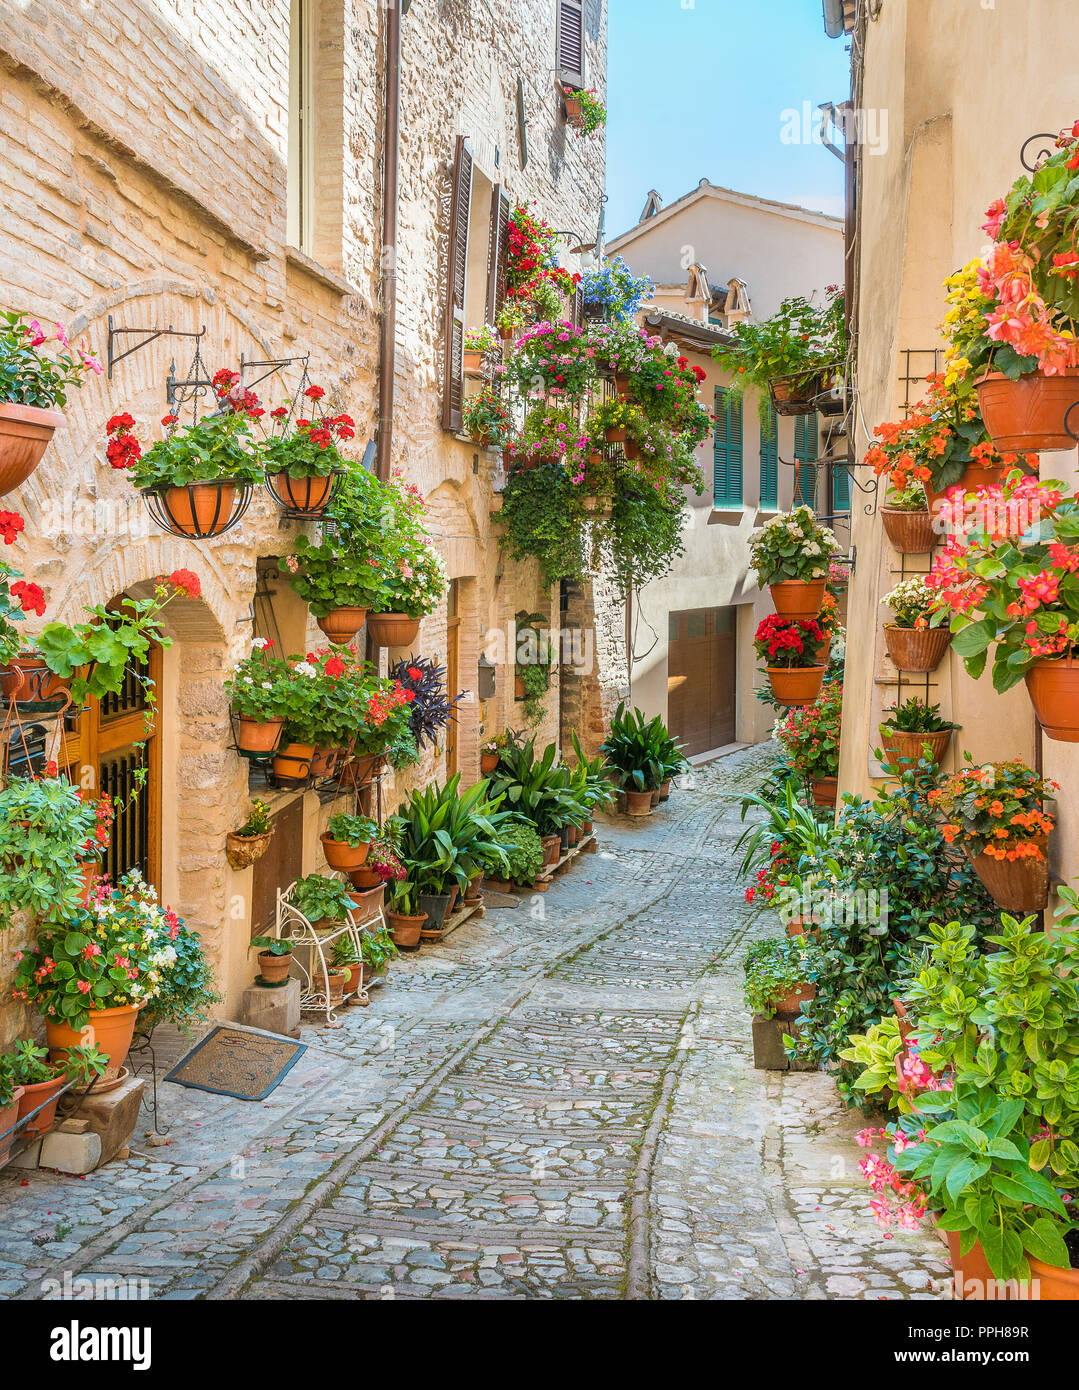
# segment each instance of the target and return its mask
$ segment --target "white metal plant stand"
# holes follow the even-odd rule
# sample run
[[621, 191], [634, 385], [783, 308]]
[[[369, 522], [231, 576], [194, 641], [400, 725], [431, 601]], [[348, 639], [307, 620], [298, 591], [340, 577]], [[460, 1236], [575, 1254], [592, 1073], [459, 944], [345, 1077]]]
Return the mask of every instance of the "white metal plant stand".
[[[388, 927], [382, 905], [372, 911], [357, 907], [348, 913], [347, 920], [327, 930], [317, 931], [310, 921], [294, 906], [292, 899], [296, 885], [294, 881], [286, 890], [277, 889], [276, 938], [293, 942], [292, 960], [300, 976], [301, 986], [300, 1006], [303, 1011], [325, 1012], [327, 1027], [343, 1026], [331, 997], [329, 972], [335, 943], [347, 938], [362, 955], [362, 936]], [[365, 981], [361, 970], [358, 987], [342, 996], [338, 1004], [348, 1001], [369, 1004], [369, 988], [375, 981]]]

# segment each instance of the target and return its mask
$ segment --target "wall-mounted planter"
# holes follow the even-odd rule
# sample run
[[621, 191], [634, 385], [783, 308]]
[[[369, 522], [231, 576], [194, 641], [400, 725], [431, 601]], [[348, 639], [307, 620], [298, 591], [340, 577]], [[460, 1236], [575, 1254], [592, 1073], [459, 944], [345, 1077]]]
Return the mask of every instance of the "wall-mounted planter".
[[880, 514], [885, 532], [894, 547], [900, 552], [906, 554], [925, 553], [931, 551], [939, 538], [933, 528], [932, 517], [929, 511], [913, 511], [884, 507], [880, 507]]
[[1037, 716], [1047, 737], [1054, 741], [1079, 742], [1079, 660], [1071, 657], [1037, 661], [1025, 675], [1026, 686]]
[[1032, 452], [1075, 449], [1076, 440], [1065, 427], [1065, 419], [1071, 407], [1079, 403], [1079, 368], [1068, 368], [1062, 373], [1048, 376], [1037, 370], [1013, 380], [997, 372], [988, 372], [976, 382], [980, 410], [987, 430], [998, 452]]
[[1033, 842], [1039, 849], [1040, 855], [1037, 859], [1027, 856], [1013, 860], [998, 860], [984, 853], [968, 856], [977, 875], [998, 906], [1007, 911], [1023, 915], [1044, 910], [1048, 902], [1048, 877], [1047, 836], [1036, 836]]
[[785, 668], [767, 667], [766, 669], [775, 699], [781, 704], [792, 706], [813, 705], [819, 696], [824, 675], [827, 668], [824, 664], [799, 668]]
[[898, 670], [906, 672], [926, 672], [934, 670], [940, 663], [952, 640], [952, 634], [948, 628], [902, 628], [895, 626], [886, 626], [884, 630], [888, 653]]
[[363, 626], [368, 610], [364, 608], [347, 606], [333, 609], [325, 615], [317, 618], [317, 624], [333, 645], [348, 645]]
[[401, 647], [411, 645], [417, 638], [419, 631], [419, 619], [413, 618], [404, 613], [386, 612], [384, 613], [369, 613], [366, 620], [368, 634], [375, 645], [381, 647]]
[[331, 499], [336, 479], [335, 475], [291, 477], [287, 471], [267, 475], [266, 481], [268, 489], [286, 515], [299, 519], [315, 519], [322, 516]]
[[[929, 733], [920, 733], [901, 731], [881, 725], [879, 729], [883, 749], [888, 757], [887, 767], [892, 774], [898, 776], [903, 772], [916, 767], [923, 756], [928, 756], [937, 766], [942, 761], [954, 731], [950, 729]], [[928, 754], [924, 751], [928, 746]]]
[[40, 462], [56, 430], [66, 426], [66, 417], [59, 411], [12, 403], [0, 403], [0, 495], [8, 493], [25, 481], [34, 471]]

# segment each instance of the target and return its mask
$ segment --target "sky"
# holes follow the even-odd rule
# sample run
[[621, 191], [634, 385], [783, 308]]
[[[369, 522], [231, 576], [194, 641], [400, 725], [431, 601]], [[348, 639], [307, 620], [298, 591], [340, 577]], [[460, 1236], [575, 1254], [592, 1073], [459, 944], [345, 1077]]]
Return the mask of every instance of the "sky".
[[843, 100], [849, 93], [849, 58], [844, 40], [828, 39], [823, 29], [821, 0], [608, 0], [607, 240], [636, 225], [650, 189], [656, 188], [666, 205], [697, 186], [703, 177], [718, 185], [839, 215], [843, 209], [843, 167], [837, 157], [810, 139], [819, 122], [815, 109], [819, 103]]

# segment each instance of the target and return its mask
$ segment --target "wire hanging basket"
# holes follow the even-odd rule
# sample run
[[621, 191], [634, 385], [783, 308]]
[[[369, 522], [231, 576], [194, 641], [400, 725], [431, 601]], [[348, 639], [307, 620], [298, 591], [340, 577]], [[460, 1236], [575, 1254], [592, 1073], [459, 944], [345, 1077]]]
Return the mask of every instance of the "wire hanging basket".
[[238, 524], [246, 512], [252, 498], [252, 485], [233, 479], [222, 479], [209, 482], [141, 489], [141, 495], [153, 520], [161, 529], [174, 536], [187, 539], [208, 539], [224, 534]]

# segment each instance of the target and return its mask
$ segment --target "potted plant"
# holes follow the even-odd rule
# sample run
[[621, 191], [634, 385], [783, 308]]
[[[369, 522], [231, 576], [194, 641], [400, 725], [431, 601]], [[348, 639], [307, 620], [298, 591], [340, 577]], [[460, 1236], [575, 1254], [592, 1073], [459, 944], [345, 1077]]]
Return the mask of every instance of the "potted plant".
[[774, 735], [789, 761], [809, 784], [814, 803], [821, 806], [836, 806], [843, 692], [842, 682], [830, 682], [824, 685], [816, 702], [808, 706], [794, 707], [776, 724]]
[[579, 89], [563, 86], [563, 93], [567, 122], [583, 137], [594, 137], [597, 131], [606, 124], [607, 115], [605, 106], [598, 100], [595, 88]]
[[[271, 435], [262, 443], [261, 452], [268, 488], [286, 514], [301, 519], [322, 517], [330, 500], [336, 479], [349, 468], [338, 449], [338, 441], [352, 440], [355, 435], [355, 421], [347, 414], [330, 415], [323, 413], [316, 419], [299, 418], [293, 421], [291, 407], [280, 406], [269, 412], [273, 423]], [[301, 408], [316, 408], [325, 395], [323, 387], [312, 385], [305, 390]]]
[[365, 862], [358, 868], [348, 873], [353, 886], [362, 891], [373, 890], [390, 881], [403, 881], [407, 876], [407, 872], [391, 840], [381, 833], [371, 840]]
[[993, 202], [983, 228], [994, 241], [977, 275], [975, 307], [981, 321], [960, 318], [952, 327], [952, 341], [975, 373], [981, 413], [997, 447], [1003, 450], [1071, 450], [1075, 441], [1066, 427], [1066, 414], [1079, 399], [1079, 346], [1076, 339], [1074, 226], [1079, 205], [1074, 175], [1079, 125], [1059, 136], [1055, 153], [1040, 161], [1035, 173], [1018, 177], [1005, 197]]
[[507, 299], [496, 320], [496, 325], [499, 331], [499, 337], [503, 342], [513, 340], [524, 328], [526, 321], [526, 316], [524, 307], [520, 300]]
[[893, 621], [883, 627], [888, 653], [898, 670], [909, 672], [925, 672], [935, 670], [953, 640], [948, 627], [929, 625], [939, 607], [935, 595], [923, 576], [913, 576], [904, 580], [889, 593], [882, 597], [881, 602], [892, 610]]
[[408, 726], [418, 749], [437, 746], [440, 734], [452, 720], [456, 720], [456, 707], [462, 696], [449, 699], [445, 686], [446, 668], [433, 658], [418, 658], [413, 656], [391, 667], [391, 678], [399, 684], [407, 703]]
[[888, 755], [887, 765], [892, 774], [899, 775], [910, 767], [917, 767], [923, 757], [935, 765], [941, 763], [954, 731], [962, 727], [941, 718], [938, 704], [928, 704], [918, 697], [912, 697], [902, 703], [894, 705], [885, 711], [886, 717], [878, 727], [884, 750]]
[[1060, 788], [1018, 760], [974, 766], [973, 762], [943, 780], [930, 797], [944, 818], [943, 833], [949, 843], [957, 842], [969, 858], [979, 878], [999, 906], [1013, 912], [1036, 912], [1045, 908], [1048, 900], [1048, 836], [1054, 826], [1054, 816], [1043, 805]]
[[364, 961], [363, 954], [351, 936], [346, 935], [337, 939], [333, 944], [332, 963], [335, 968], [345, 970], [348, 974], [344, 986], [344, 995], [354, 994], [361, 986], [364, 973], [363, 965]]
[[94, 895], [88, 908], [58, 910], [39, 928], [36, 946], [23, 952], [15, 972], [14, 997], [35, 1004], [44, 1017], [48, 1047], [56, 1054], [77, 1045], [96, 1044], [108, 1058], [109, 1074], [116, 1074], [127, 1056], [138, 1011], [152, 1002], [167, 989], [179, 957], [175, 943], [185, 929], [171, 909], [162, 906], [136, 869], [124, 875], [115, 889]]
[[729, 333], [734, 343], [715, 349], [713, 354], [723, 370], [731, 372], [735, 389], [755, 387], [761, 392], [762, 421], [769, 393], [779, 415], [805, 414], [819, 409], [831, 414], [835, 400], [842, 409], [841, 399], [830, 394], [848, 351], [843, 296], [839, 287], [829, 287], [822, 305], [815, 305], [801, 296], [784, 298], [777, 312], [762, 322], [748, 320], [737, 323]]
[[416, 886], [406, 880], [392, 880], [389, 891], [390, 905], [386, 912], [394, 944], [397, 948], [411, 950], [419, 947], [422, 928], [427, 919], [427, 913], [418, 909]]
[[955, 648], [970, 675], [977, 677], [984, 671], [990, 647], [994, 649], [992, 676], [994, 689], [1002, 693], [1024, 679], [1039, 720], [1050, 740], [1079, 741], [1079, 662], [1074, 657], [1079, 638], [1079, 603], [1073, 577], [1079, 566], [1079, 501], [1065, 494], [1062, 484], [1041, 484], [1013, 473], [1001, 486], [985, 492], [987, 516], [1010, 518], [1009, 535], [998, 534], [999, 524], [977, 525], [963, 532], [936, 561], [927, 581], [938, 595], [940, 612], [947, 612]]
[[352, 904], [344, 884], [339, 880], [315, 873], [297, 880], [292, 891], [291, 904], [300, 915], [304, 917], [317, 933], [333, 930], [340, 924], [348, 921]]
[[0, 1167], [8, 1161], [15, 1134], [10, 1132], [17, 1123], [23, 1093], [23, 1087], [15, 1083], [10, 1062], [6, 1057], [0, 1057]]
[[533, 739], [518, 744], [508, 745], [503, 749], [498, 770], [487, 785], [491, 802], [504, 805], [507, 810], [530, 821], [541, 838], [550, 863], [558, 859], [561, 827], [571, 819], [577, 804], [569, 789], [570, 771], [561, 761], [557, 747], [552, 743], [537, 757]]
[[251, 801], [249, 818], [238, 830], [226, 833], [226, 854], [232, 868], [240, 870], [251, 866], [265, 854], [273, 834], [273, 824], [268, 810], [264, 802], [255, 798]]
[[320, 838], [329, 868], [350, 872], [360, 867], [366, 859], [371, 842], [378, 838], [379, 830], [377, 823], [365, 816], [338, 813], [331, 817], [326, 830]]
[[828, 575], [830, 557], [840, 546], [830, 529], [819, 524], [810, 508], [800, 504], [789, 513], [779, 513], [751, 533], [749, 540], [750, 562], [756, 570], [760, 586], [768, 585], [777, 614], [783, 617], [808, 620], [816, 618], [820, 611]]
[[544, 865], [545, 859], [544, 847], [534, 825], [523, 819], [513, 819], [504, 824], [498, 832], [498, 843], [505, 857], [504, 869], [494, 869], [493, 872], [505, 872], [506, 880], [489, 878], [489, 885], [496, 890], [508, 890], [511, 884], [530, 886], [534, 884]]
[[109, 1061], [94, 1045], [72, 1047], [59, 1062], [50, 1062], [48, 1050], [29, 1040], [16, 1042], [6, 1061], [16, 1085], [23, 1089], [18, 1102], [18, 1120], [25, 1120], [23, 1134], [40, 1136], [48, 1132], [54, 1123], [59, 1095], [66, 1082], [70, 1082], [85, 1090], [95, 1079], [104, 1075]]
[[[80, 388], [87, 370], [100, 374], [102, 366], [84, 346], [73, 347], [62, 324], [57, 323], [55, 335], [48, 335], [39, 322], [19, 312], [7, 311], [0, 313], [0, 494], [8, 493], [25, 481], [37, 467], [55, 431], [67, 424], [62, 411], [70, 388]], [[41, 350], [50, 341], [58, 344], [55, 357], [46, 357]]]
[[463, 344], [463, 372], [466, 377], [483, 376], [485, 360], [499, 352], [499, 340], [494, 328], [487, 323], [478, 328], [469, 328], [465, 330]]
[[485, 384], [480, 390], [467, 396], [462, 407], [462, 428], [464, 433], [482, 448], [504, 448], [513, 437], [515, 428], [513, 418], [491, 384]]
[[9, 777], [0, 795], [0, 927], [11, 926], [14, 912], [23, 911], [46, 919], [76, 909], [81, 903], [84, 891], [83, 866], [108, 839], [107, 824], [98, 832], [97, 805], [63, 777]]
[[769, 1018], [778, 1015], [798, 1015], [803, 1003], [813, 1000], [816, 995], [815, 979], [819, 964], [820, 950], [813, 939], [803, 934], [795, 937], [770, 938], [755, 942], [745, 954], [743, 960], [744, 976], [743, 997], [747, 1007], [754, 1015]]
[[308, 603], [320, 627], [332, 643], [342, 645], [350, 643], [364, 624], [368, 611], [379, 603], [381, 575], [372, 552], [355, 549], [342, 535], [335, 531], [329, 533], [317, 544], [302, 535], [297, 538], [294, 555], [286, 558], [285, 563], [291, 574], [290, 582], [295, 592]]
[[270, 754], [279, 745], [288, 711], [294, 702], [297, 706], [305, 700], [305, 683], [298, 682], [289, 663], [273, 653], [273, 640], [255, 637], [250, 655], [239, 662], [223, 683], [236, 724], [236, 746], [241, 753]]
[[519, 435], [506, 446], [507, 465], [514, 471], [534, 469], [547, 465], [563, 470], [571, 477], [584, 473], [591, 449], [591, 442], [578, 421], [574, 409], [540, 403], [530, 409], [526, 415]]
[[636, 325], [636, 316], [643, 302], [651, 297], [654, 290], [654, 283], [649, 276], [636, 277], [622, 256], [619, 255], [583, 275], [581, 289], [586, 311], [614, 323]]
[[239, 374], [223, 368], [211, 379], [218, 403], [217, 411], [187, 427], [180, 427], [178, 417], [169, 413], [163, 419], [167, 434], [144, 452], [132, 432], [134, 421], [129, 414], [116, 415], [107, 422], [107, 456], [112, 466], [129, 471], [133, 484], [143, 493], [158, 524], [175, 535], [204, 539], [226, 532], [243, 514], [236, 495], [264, 479], [259, 453], [252, 448], [251, 424], [264, 413], [256, 395], [241, 386]]
[[627, 800], [627, 813], [632, 816], [645, 816], [652, 812], [652, 792], [658, 792], [665, 777], [665, 763], [670, 747], [670, 736], [658, 715], [649, 720], [636, 708], [627, 713], [621, 702], [611, 721], [607, 735], [599, 749], [610, 768], [614, 769]]
[[828, 664], [819, 659], [827, 638], [816, 619], [787, 618], [777, 614], [765, 619], [758, 625], [754, 641], [755, 650], [765, 663], [774, 698], [778, 703], [791, 706], [813, 704], [819, 695]]
[[430, 541], [417, 516], [411, 513], [399, 519], [396, 529], [387, 537], [381, 571], [381, 583], [375, 610], [367, 617], [368, 631], [373, 643], [379, 646], [406, 647], [415, 640], [419, 630], [419, 620], [435, 611], [446, 592], [448, 581], [444, 560]]
[[894, 547], [902, 554], [924, 553], [932, 550], [937, 540], [926, 496], [925, 486], [920, 480], [906, 482], [900, 489], [889, 485], [885, 504], [880, 507], [880, 514], [885, 532]]
[[362, 961], [362, 977], [365, 983], [375, 976], [383, 974], [389, 961], [399, 954], [392, 935], [386, 927], [362, 933], [360, 940]]

